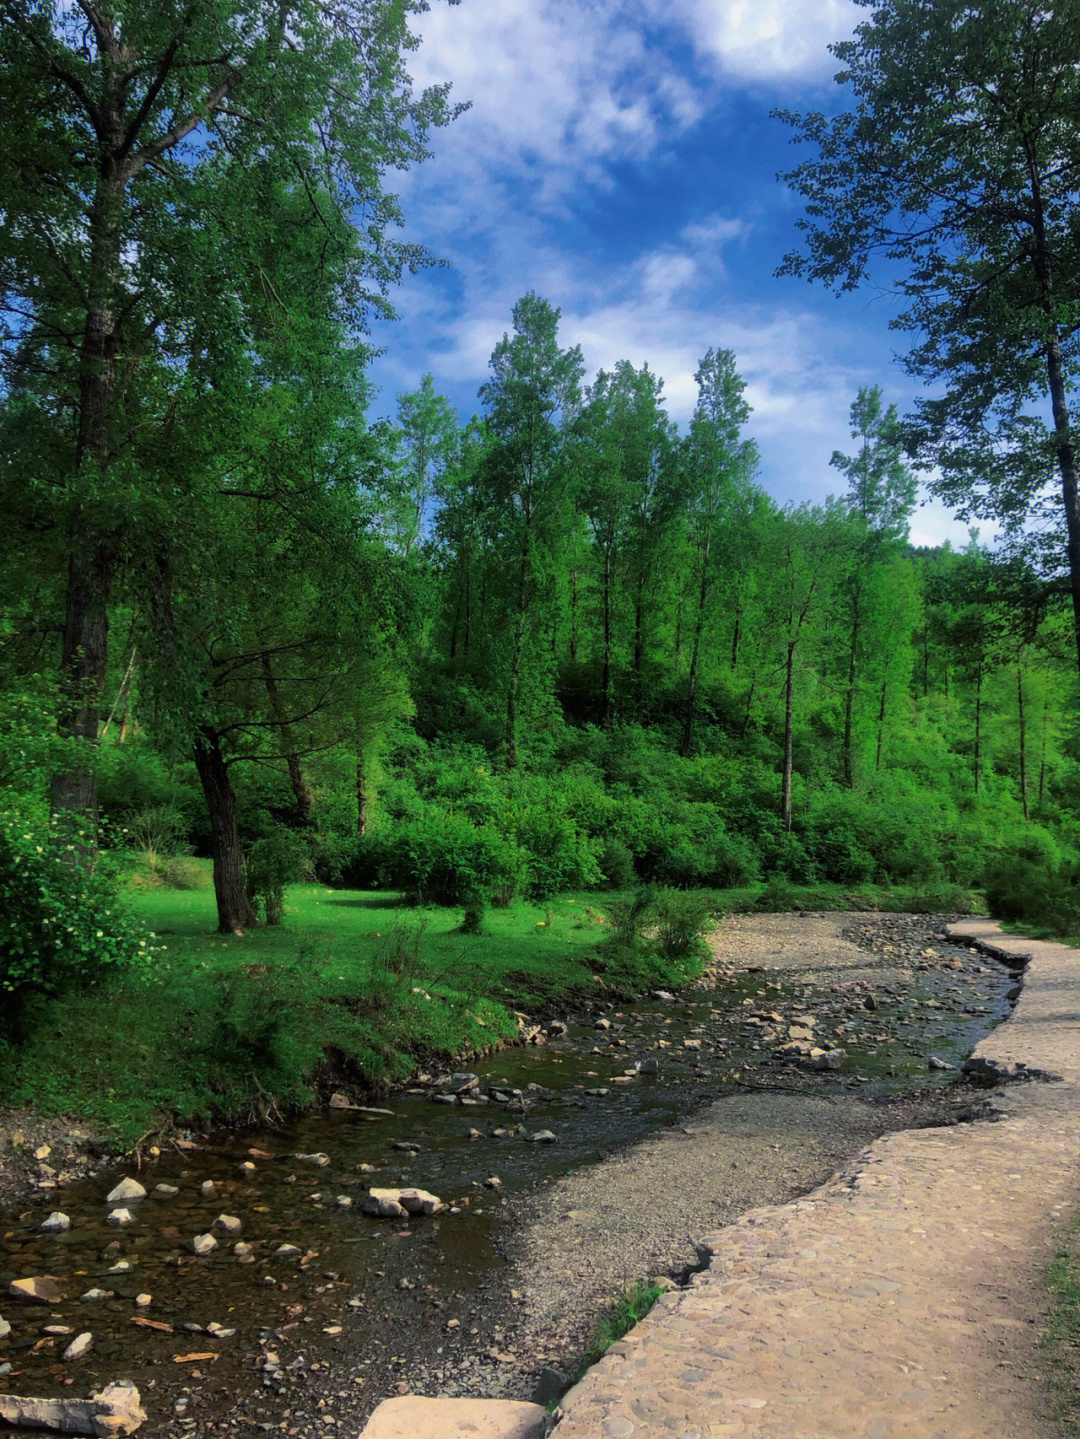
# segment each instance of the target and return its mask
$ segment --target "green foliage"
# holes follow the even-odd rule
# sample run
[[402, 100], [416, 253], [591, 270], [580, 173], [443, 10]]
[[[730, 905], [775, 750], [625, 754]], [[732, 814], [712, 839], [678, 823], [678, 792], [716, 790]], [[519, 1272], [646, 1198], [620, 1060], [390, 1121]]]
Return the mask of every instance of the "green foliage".
[[991, 914], [1003, 920], [1022, 923], [1041, 932], [1075, 940], [1080, 936], [1080, 863], [1074, 858], [1062, 859], [1048, 836], [1034, 831], [1000, 851], [987, 865], [982, 880]]
[[261, 903], [266, 924], [277, 925], [281, 923], [284, 912], [284, 899], [286, 887], [304, 877], [309, 867], [309, 854], [301, 836], [276, 823], [271, 823], [264, 834], [252, 844], [247, 857], [247, 877], [248, 893], [253, 903]]
[[710, 901], [704, 895], [669, 889], [659, 889], [652, 898], [652, 912], [655, 920], [658, 947], [662, 956], [669, 961], [681, 962], [694, 955], [702, 955], [704, 934], [717, 923]]
[[587, 1368], [598, 1361], [612, 1345], [624, 1337], [649, 1313], [664, 1292], [662, 1287], [647, 1280], [641, 1280], [619, 1295], [599, 1321], [583, 1367]]
[[117, 883], [103, 863], [91, 868], [85, 861], [88, 837], [73, 825], [33, 823], [9, 814], [0, 818], [0, 990], [4, 993], [3, 1024], [12, 1029], [24, 1022], [29, 1002], [99, 983], [112, 972], [148, 966], [156, 950], [149, 936], [139, 931], [119, 893]]

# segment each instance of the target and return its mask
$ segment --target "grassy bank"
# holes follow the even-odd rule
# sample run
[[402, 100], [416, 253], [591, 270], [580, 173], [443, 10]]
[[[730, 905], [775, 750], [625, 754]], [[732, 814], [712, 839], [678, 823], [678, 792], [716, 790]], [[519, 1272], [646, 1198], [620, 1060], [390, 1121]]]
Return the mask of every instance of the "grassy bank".
[[1053, 1387], [1056, 1415], [1064, 1424], [1068, 1433], [1080, 1435], [1080, 1224], [1076, 1224], [1048, 1270], [1050, 1305], [1044, 1343], [1050, 1380]]
[[[461, 909], [406, 906], [397, 895], [296, 886], [289, 890], [284, 924], [235, 937], [218, 935], [208, 869], [194, 861], [188, 890], [133, 884], [129, 896], [139, 920], [167, 946], [151, 976], [116, 980], [43, 1006], [21, 1048], [3, 1055], [9, 1103], [32, 1103], [44, 1114], [76, 1113], [126, 1144], [168, 1119], [194, 1124], [263, 1115], [273, 1106], [302, 1105], [331, 1084], [376, 1089], [407, 1077], [418, 1065], [485, 1049], [517, 1034], [514, 1010], [551, 1009], [678, 985], [694, 975], [699, 962], [665, 959], [651, 946], [635, 950], [612, 944], [611, 914], [619, 895], [567, 894], [543, 906], [524, 902], [486, 912], [482, 934], [461, 933]], [[834, 886], [769, 890], [759, 886], [708, 895], [717, 913], [760, 908], [939, 908], [947, 895]]]

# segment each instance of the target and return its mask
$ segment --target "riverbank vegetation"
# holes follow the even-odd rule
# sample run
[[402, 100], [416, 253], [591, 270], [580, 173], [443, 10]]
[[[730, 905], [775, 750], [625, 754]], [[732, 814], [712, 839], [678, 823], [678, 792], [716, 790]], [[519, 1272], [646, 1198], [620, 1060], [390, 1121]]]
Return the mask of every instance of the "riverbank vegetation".
[[[395, 280], [431, 256], [391, 238], [400, 215], [388, 179], [424, 158], [427, 134], [457, 113], [444, 88], [415, 92], [407, 71], [412, 5], [350, 0], [330, 12], [301, 5], [267, 31], [258, 6], [193, 5], [177, 34], [168, 7], [93, 21], [15, 4], [0, 41], [0, 100], [11, 121], [0, 163], [1, 463], [5, 492], [0, 610], [0, 965], [7, 1055], [25, 1092], [52, 1104], [96, 1105], [128, 1126], [139, 1102], [199, 1113], [260, 1093], [297, 1099], [334, 1054], [371, 1082], [399, 1075], [419, 1056], [504, 1037], [515, 1004], [677, 980], [698, 957], [700, 932], [721, 891], [779, 909], [806, 893], [938, 896], [937, 908], [968, 908], [982, 891], [999, 913], [1073, 931], [1080, 921], [1080, 785], [1070, 519], [1047, 509], [1047, 480], [1071, 464], [1062, 428], [1039, 428], [1037, 368], [1012, 377], [1004, 449], [956, 445], [954, 404], [904, 421], [877, 384], [851, 395], [851, 444], [821, 461], [836, 489], [826, 503], [781, 506], [760, 487], [748, 391], [722, 330], [699, 360], [694, 414], [682, 429], [668, 415], [662, 378], [641, 359], [593, 373], [555, 305], [530, 290], [508, 314], [472, 416], [457, 415], [427, 375], [377, 419], [365, 374], [369, 320], [388, 313]], [[1005, 515], [1005, 543], [922, 550], [909, 543], [917, 464], [973, 486], [966, 513]], [[807, 267], [813, 278], [855, 283], [836, 256], [816, 229]], [[792, 177], [813, 204], [837, 177], [809, 166]], [[1001, 399], [964, 391], [980, 426]], [[1068, 339], [1051, 377], [1057, 388], [1076, 346]], [[1044, 314], [1029, 301], [982, 316]]]

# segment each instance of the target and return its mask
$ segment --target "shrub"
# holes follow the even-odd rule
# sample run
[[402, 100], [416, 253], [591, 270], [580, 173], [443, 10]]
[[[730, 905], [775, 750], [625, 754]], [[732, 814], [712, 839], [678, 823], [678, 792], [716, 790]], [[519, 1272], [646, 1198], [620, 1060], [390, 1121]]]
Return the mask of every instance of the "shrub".
[[253, 903], [262, 903], [266, 924], [271, 926], [280, 924], [283, 916], [285, 890], [288, 884], [298, 882], [304, 875], [310, 861], [307, 849], [301, 837], [279, 824], [271, 824], [264, 835], [252, 845], [247, 858], [247, 880], [249, 897]]
[[176, 805], [167, 804], [145, 805], [139, 809], [130, 811], [124, 817], [124, 828], [130, 845], [141, 853], [152, 875], [164, 879], [163, 869], [166, 861], [181, 856], [185, 851], [189, 825], [186, 817]]
[[1080, 931], [1080, 865], [1071, 860], [1055, 861], [1050, 857], [1055, 847], [1047, 837], [1032, 835], [1002, 851], [988, 864], [984, 873], [984, 885], [991, 914], [1006, 921], [1023, 923], [1066, 937], [1076, 937]]
[[613, 942], [618, 945], [633, 949], [641, 946], [652, 916], [652, 892], [644, 887], [637, 890], [627, 899], [611, 903], [608, 907], [608, 914], [613, 930]]
[[3, 1022], [14, 1031], [21, 1024], [26, 1003], [33, 997], [45, 997], [98, 982], [110, 972], [149, 961], [156, 949], [125, 911], [114, 879], [103, 865], [79, 862], [86, 836], [57, 822], [34, 825], [9, 816], [0, 821], [0, 990], [4, 992]]
[[662, 955], [669, 960], [680, 960], [701, 951], [705, 933], [713, 926], [713, 913], [709, 900], [700, 894], [665, 889], [657, 892], [652, 905], [657, 927], [657, 944]]
[[636, 877], [633, 856], [628, 847], [617, 839], [610, 839], [604, 846], [598, 858], [599, 869], [607, 887], [616, 890], [628, 889], [634, 884]]
[[365, 841], [360, 852], [376, 859], [375, 866], [384, 883], [405, 890], [421, 901], [452, 905], [466, 904], [481, 893], [494, 904], [510, 902], [523, 876], [528, 858], [523, 850], [490, 824], [475, 824], [465, 816], [433, 806], [421, 817], [390, 825], [381, 836]]

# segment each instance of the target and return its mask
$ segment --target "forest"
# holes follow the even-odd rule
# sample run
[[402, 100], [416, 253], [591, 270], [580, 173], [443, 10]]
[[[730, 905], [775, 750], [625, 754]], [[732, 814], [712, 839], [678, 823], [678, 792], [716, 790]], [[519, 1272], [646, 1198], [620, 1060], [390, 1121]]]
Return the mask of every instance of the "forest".
[[[1080, 760], [1077, 695], [1080, 547], [1071, 398], [1077, 355], [1076, 187], [1080, 158], [1069, 7], [985, 6], [937, 33], [948, 5], [883, 6], [838, 53], [855, 107], [837, 117], [779, 115], [816, 154], [785, 178], [806, 203], [801, 237], [781, 268], [840, 290], [860, 285], [880, 256], [902, 269], [911, 370], [930, 386], [915, 414], [899, 414], [886, 376], [850, 395], [850, 444], [820, 460], [834, 490], [827, 502], [780, 505], [760, 485], [752, 408], [721, 315], [696, 371], [697, 407], [681, 428], [668, 417], [663, 378], [639, 357], [593, 373], [554, 300], [529, 290], [512, 309], [468, 418], [424, 375], [379, 419], [367, 373], [372, 319], [391, 314], [394, 285], [439, 255], [392, 238], [401, 216], [392, 178], [424, 160], [432, 131], [454, 123], [459, 97], [410, 82], [413, 3], [154, 5], [137, 11], [4, 0], [0, 71], [6, 143], [0, 158], [0, 466], [4, 497], [0, 610], [0, 882], [6, 1053], [25, 1055], [119, 987], [169, 985], [168, 905], [203, 903], [190, 954], [262, 955], [263, 935], [301, 930], [299, 894], [375, 893], [462, 936], [503, 936], [509, 912], [544, 930], [563, 901], [657, 913], [698, 936], [706, 910], [898, 903], [939, 912], [979, 908], [1071, 936], [1080, 924]], [[913, 548], [908, 527], [924, 480], [972, 525], [965, 547]], [[269, 985], [313, 967], [300, 939], [270, 965]], [[256, 1023], [251, 991], [223, 998], [233, 1032]], [[983, 44], [1002, 11], [1014, 25], [1013, 48]], [[494, 990], [512, 1006], [512, 976]]]

